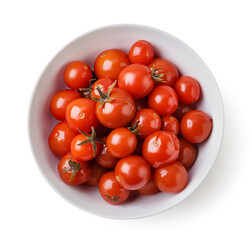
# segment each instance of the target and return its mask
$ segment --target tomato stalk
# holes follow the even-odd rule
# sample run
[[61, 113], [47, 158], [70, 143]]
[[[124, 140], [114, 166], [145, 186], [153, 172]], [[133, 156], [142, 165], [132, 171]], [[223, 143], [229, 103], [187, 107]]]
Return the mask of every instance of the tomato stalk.
[[140, 126], [137, 127], [137, 126], [139, 122], [139, 120], [136, 120], [136, 121], [133, 126], [128, 127], [128, 128], [133, 134], [137, 135], [141, 135], [141, 133], [138, 133], [138, 132], [140, 128]]
[[104, 194], [109, 200], [113, 202], [117, 202], [120, 198], [119, 196], [115, 195], [112, 197], [111, 198], [108, 194]]
[[89, 98], [90, 95], [92, 91], [94, 83], [95, 83], [97, 79], [96, 77], [92, 77], [94, 78], [90, 79], [89, 83], [89, 87], [87, 88], [79, 88], [78, 92], [81, 94], [81, 97], [88, 98]]
[[62, 171], [59, 173], [64, 173], [68, 171], [69, 171], [73, 172], [71, 173], [70, 182], [73, 180], [76, 174], [80, 169], [80, 163], [76, 162], [71, 160], [71, 156], [68, 162], [69, 166], [69, 167], [66, 168]]
[[157, 82], [166, 83], [166, 81], [162, 79], [165, 75], [167, 73], [162, 73], [160, 74], [156, 72], [159, 70], [164, 68], [155, 68], [155, 66], [154, 64], [151, 70], [151, 74], [154, 81]]

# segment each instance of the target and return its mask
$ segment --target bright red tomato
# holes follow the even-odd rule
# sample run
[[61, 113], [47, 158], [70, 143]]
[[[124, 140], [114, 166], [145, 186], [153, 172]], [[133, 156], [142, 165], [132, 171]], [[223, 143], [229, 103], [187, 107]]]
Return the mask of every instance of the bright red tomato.
[[147, 136], [160, 129], [161, 125], [161, 120], [159, 116], [154, 110], [147, 108], [137, 111], [132, 121], [132, 125], [136, 124], [136, 121], [138, 121], [136, 126], [137, 130], [137, 133], [140, 138], [146, 138]]
[[[179, 76], [178, 70], [174, 64], [167, 60], [161, 58], [157, 58], [153, 60], [148, 66], [150, 69], [151, 70], [158, 69], [154, 72], [157, 74], [162, 74], [161, 76], [161, 80], [165, 82], [167, 84], [172, 87], [175, 83], [177, 80]], [[158, 82], [155, 84], [164, 84], [162, 83], [158, 83]]]
[[65, 115], [66, 109], [69, 103], [74, 100], [81, 97], [79, 93], [75, 91], [67, 89], [63, 90], [62, 90], [56, 93], [51, 100], [50, 105], [50, 110], [53, 116], [57, 119], [62, 121], [65, 120]]
[[105, 174], [107, 170], [106, 169], [95, 162], [91, 162], [92, 173], [91, 175], [85, 183], [87, 185], [91, 187], [94, 187], [99, 185], [99, 182], [101, 178], [103, 175], [104, 174]]
[[95, 111], [96, 104], [93, 100], [83, 98], [79, 98], [79, 99], [74, 100], [67, 106], [66, 113], [66, 120], [69, 125], [75, 132], [79, 133], [78, 129], [79, 129], [85, 132], [91, 132], [91, 129], [92, 125], [95, 129], [98, 125], [98, 122]]
[[137, 140], [136, 135], [126, 128], [116, 128], [118, 129], [114, 129], [108, 136], [106, 141], [108, 150], [112, 156], [119, 158], [122, 158], [128, 156], [132, 154], [136, 148], [137, 144]]
[[135, 190], [139, 189], [145, 185], [149, 180], [151, 174], [151, 170], [149, 164], [145, 161], [143, 157], [135, 155], [131, 155], [131, 156], [121, 159], [117, 164], [115, 168], [115, 173], [116, 179], [123, 188], [130, 190]]
[[179, 146], [179, 141], [175, 134], [171, 132], [165, 131], [161, 131], [161, 130], [155, 132], [147, 137], [144, 141], [143, 145], [142, 150], [143, 157], [147, 160], [152, 167], [157, 168], [165, 166], [170, 163], [174, 161], [178, 158], [180, 145]]
[[70, 153], [68, 153], [61, 159], [58, 165], [58, 171], [61, 178], [65, 183], [72, 185], [79, 185], [85, 183], [91, 175], [92, 174], [92, 170], [88, 163], [79, 161], [73, 157]]
[[142, 98], [140, 99], [135, 99], [135, 103], [136, 109], [137, 111], [143, 108], [148, 108], [148, 102], [147, 98]]
[[195, 102], [199, 99], [200, 93], [200, 87], [199, 82], [195, 79], [191, 77], [187, 76], [181, 76], [177, 81], [175, 85], [175, 90], [179, 99], [180, 102], [186, 104], [190, 104]]
[[153, 173], [155, 172], [152, 172], [149, 180], [143, 187], [137, 190], [136, 191], [140, 194], [147, 195], [154, 194], [159, 191], [159, 190], [154, 181], [154, 175]]
[[114, 172], [112, 171], [107, 173], [106, 173], [102, 176], [100, 181], [99, 184], [99, 191], [103, 199], [109, 203], [115, 205], [123, 203], [129, 197], [130, 191], [125, 189], [116, 181]]
[[184, 115], [185, 114], [190, 111], [195, 110], [195, 106], [194, 104], [188, 105], [180, 103], [179, 102], [177, 109], [173, 114], [178, 120], [181, 120]]
[[179, 138], [180, 144], [180, 148], [179, 155], [177, 161], [181, 162], [184, 166], [187, 170], [188, 169], [192, 166], [196, 159], [197, 153], [197, 151], [194, 145], [188, 142], [182, 138]]
[[180, 162], [174, 161], [174, 162], [166, 166], [159, 168], [155, 170], [154, 179], [155, 183], [159, 189], [160, 190], [167, 193], [176, 193], [181, 192], [185, 187], [187, 183], [188, 177], [188, 176], [187, 172], [185, 168]]
[[132, 45], [129, 52], [129, 58], [132, 63], [140, 63], [146, 65], [148, 65], [152, 60], [154, 55], [154, 51], [152, 46], [148, 41], [144, 40], [139, 40]]
[[56, 155], [61, 157], [67, 153], [70, 152], [70, 147], [72, 139], [77, 135], [68, 125], [65, 121], [59, 123], [55, 126], [48, 139], [49, 146], [52, 152]]
[[171, 115], [167, 115], [167, 116], [162, 117], [162, 125], [161, 129], [165, 131], [170, 131], [174, 133], [176, 135], [180, 134], [179, 133], [179, 122], [175, 117]]
[[90, 68], [86, 63], [79, 61], [74, 61], [76, 62], [72, 62], [69, 64], [67, 66], [64, 73], [64, 78], [66, 85], [70, 88], [74, 90], [79, 90], [79, 88], [84, 88], [88, 87], [89, 83], [89, 82], [92, 78], [92, 72]]
[[181, 132], [183, 137], [188, 141], [192, 143], [200, 143], [206, 140], [212, 131], [213, 123], [211, 116], [204, 112], [199, 110], [194, 110], [189, 112], [184, 115], [181, 121]]
[[99, 88], [100, 88], [102, 92], [107, 93], [107, 90], [108, 92], [110, 86], [114, 83], [115, 80], [113, 80], [109, 78], [103, 78], [98, 80], [93, 84], [91, 94], [91, 96], [96, 98], [100, 98], [100, 95], [97, 89], [97, 86], [99, 86]]
[[[106, 168], [114, 168], [119, 159], [111, 155], [109, 151], [108, 152], [107, 144], [102, 144], [100, 150], [95, 158], [95, 161], [100, 165]], [[107, 137], [103, 137], [105, 138], [100, 139], [105, 142], [107, 141]]]
[[156, 87], [155, 87], [148, 97], [148, 103], [149, 107], [153, 109], [161, 116], [165, 116], [171, 114], [175, 112], [178, 106], [178, 98], [174, 89], [170, 87], [167, 85], [161, 85]]
[[97, 56], [94, 63], [94, 70], [95, 74], [99, 79], [107, 77], [113, 79], [113, 80], [117, 80], [120, 73], [124, 68], [130, 64], [130, 61], [127, 55], [123, 51], [116, 49], [111, 49], [104, 51]]

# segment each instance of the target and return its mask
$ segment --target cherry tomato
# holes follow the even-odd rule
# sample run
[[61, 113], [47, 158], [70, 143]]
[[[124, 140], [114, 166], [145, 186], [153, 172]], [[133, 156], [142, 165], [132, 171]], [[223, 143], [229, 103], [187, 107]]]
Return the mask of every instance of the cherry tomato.
[[76, 99], [81, 97], [79, 93], [75, 91], [67, 89], [63, 90], [62, 90], [56, 93], [51, 100], [50, 105], [50, 110], [53, 116], [57, 119], [62, 121], [65, 120], [65, 112], [67, 107], [70, 102]]
[[90, 132], [92, 125], [95, 129], [98, 125], [98, 121], [95, 112], [95, 108], [96, 104], [93, 100], [83, 98], [79, 98], [79, 99], [74, 100], [67, 106], [66, 113], [66, 120], [69, 125], [75, 132], [79, 133], [78, 129], [79, 129], [85, 132]]
[[105, 102], [102, 106], [98, 101], [96, 104], [96, 113], [97, 117], [100, 122], [100, 123], [109, 128], [117, 128], [122, 127], [126, 125], [131, 121], [134, 116], [135, 112], [135, 105], [134, 101], [130, 95], [130, 94], [125, 91], [125, 90], [117, 88], [113, 88], [109, 96], [110, 101]]
[[132, 121], [133, 126], [138, 120], [136, 127], [137, 129], [137, 133], [140, 138], [146, 138], [147, 136], [160, 129], [161, 125], [161, 120], [159, 116], [154, 110], [147, 108], [137, 111]]
[[74, 90], [79, 90], [79, 88], [84, 88], [88, 87], [89, 83], [89, 82], [92, 78], [92, 72], [90, 68], [86, 63], [79, 61], [74, 61], [76, 62], [72, 62], [69, 64], [67, 66], [64, 73], [64, 78], [66, 85], [70, 88]]
[[179, 122], [175, 117], [171, 115], [167, 115], [167, 116], [162, 117], [162, 125], [161, 129], [165, 131], [170, 131], [174, 133], [176, 135], [180, 134], [179, 133]]
[[100, 123], [97, 124], [99, 125], [95, 128], [97, 133], [97, 137], [100, 138], [107, 136], [111, 131], [112, 130], [104, 126]]
[[176, 93], [172, 88], [167, 85], [161, 85], [156, 87], [155, 87], [148, 97], [148, 103], [149, 107], [153, 109], [161, 116], [165, 116], [173, 113], [176, 111], [178, 104], [178, 99]]
[[113, 80], [117, 80], [120, 73], [124, 68], [130, 64], [130, 61], [127, 55], [123, 51], [116, 49], [111, 49], [104, 51], [98, 55], [96, 59], [95, 58], [94, 67], [95, 75], [99, 78], [103, 78], [107, 77], [113, 79]]
[[122, 158], [128, 156], [132, 154], [136, 148], [137, 144], [137, 140], [136, 135], [126, 128], [116, 128], [118, 129], [114, 129], [108, 136], [106, 141], [108, 150], [112, 156], [119, 158]]
[[155, 183], [159, 189], [160, 190], [167, 193], [177, 193], [182, 191], [185, 187], [187, 183], [188, 177], [187, 172], [185, 168], [180, 162], [174, 161], [174, 162], [166, 166], [156, 169], [154, 175], [154, 179]]
[[139, 189], [145, 185], [149, 180], [151, 174], [151, 170], [150, 167], [143, 157], [135, 155], [131, 155], [131, 156], [121, 159], [117, 164], [115, 168], [115, 173], [116, 179], [123, 188], [130, 190], [135, 190]]
[[[109, 151], [108, 152], [107, 144], [102, 144], [100, 150], [95, 158], [95, 161], [100, 165], [106, 168], [114, 168], [119, 159], [111, 155]], [[105, 138], [100, 139], [105, 142], [107, 141], [107, 137], [103, 137]]]
[[128, 93], [129, 92], [134, 99], [138, 99], [146, 97], [150, 93], [154, 86], [154, 79], [153, 81], [151, 70], [146, 66], [142, 64], [135, 63], [128, 66], [122, 70], [119, 76], [118, 80], [118, 84], [119, 88], [125, 89]]
[[97, 89], [97, 86], [99, 86], [102, 92], [106, 93], [109, 89], [109, 87], [114, 83], [112, 82], [116, 81], [109, 78], [103, 78], [101, 79], [100, 79], [95, 82], [92, 87], [91, 96], [96, 98], [100, 98], [100, 95]]
[[179, 147], [179, 141], [175, 134], [171, 133], [173, 132], [163, 131], [159, 130], [150, 135], [145, 139], [143, 144], [142, 151], [143, 156], [149, 163], [152, 167], [157, 168], [165, 166], [170, 163], [174, 161], [178, 158], [180, 145]]
[[185, 114], [190, 111], [195, 110], [195, 106], [194, 104], [188, 105], [180, 103], [179, 102], [177, 109], [173, 114], [178, 120], [181, 120], [184, 115]]
[[130, 191], [125, 189], [116, 181], [114, 172], [112, 171], [107, 173], [106, 173], [102, 176], [100, 181], [99, 184], [99, 191], [103, 199], [109, 203], [115, 205], [120, 204], [125, 201], [129, 197]]
[[181, 121], [181, 132], [183, 137], [188, 141], [192, 143], [200, 143], [207, 139], [211, 132], [213, 125], [212, 119], [211, 116], [204, 112], [199, 110], [194, 110], [189, 112], [184, 115]]
[[140, 63], [146, 65], [148, 65], [152, 60], [154, 55], [154, 51], [152, 46], [148, 41], [144, 40], [139, 40], [132, 45], [129, 52], [129, 58], [132, 63]]
[[197, 151], [194, 145], [188, 142], [182, 138], [179, 138], [180, 144], [180, 148], [179, 155], [177, 161], [181, 162], [184, 166], [187, 170], [188, 169], [192, 166], [196, 159], [197, 153]]
[[199, 99], [200, 93], [200, 86], [197, 80], [191, 77], [187, 76], [181, 76], [177, 81], [175, 85], [175, 90], [177, 94], [178, 98], [180, 102], [186, 104], [190, 104], [195, 102]]
[[148, 102], [147, 98], [143, 98], [139, 99], [135, 99], [135, 106], [137, 111], [143, 108], [148, 108]]
[[149, 180], [143, 187], [137, 190], [136, 191], [140, 194], [147, 195], [154, 194], [159, 191], [159, 190], [154, 181], [154, 172], [152, 172]]
[[56, 155], [61, 157], [67, 153], [70, 152], [70, 147], [72, 139], [77, 135], [68, 125], [65, 121], [59, 123], [55, 126], [48, 139], [49, 146], [52, 152]]
[[92, 170], [88, 163], [79, 161], [73, 157], [70, 153], [67, 153], [60, 161], [58, 165], [58, 171], [61, 178], [65, 183], [72, 185], [79, 185], [87, 181], [90, 176], [91, 176], [92, 172]]
[[[163, 74], [163, 76], [161, 78], [165, 83], [172, 87], [178, 79], [179, 75], [178, 71], [175, 65], [169, 61], [161, 58], [157, 58], [153, 60], [148, 66], [151, 70], [155, 69], [159, 69], [155, 72], [158, 74]], [[161, 83], [157, 83], [155, 84], [159, 84]]]
[[92, 162], [91, 164], [92, 172], [91, 176], [88, 179], [85, 183], [85, 184], [89, 186], [94, 187], [99, 185], [99, 182], [103, 174], [106, 173], [107, 170], [106, 169], [95, 162]]

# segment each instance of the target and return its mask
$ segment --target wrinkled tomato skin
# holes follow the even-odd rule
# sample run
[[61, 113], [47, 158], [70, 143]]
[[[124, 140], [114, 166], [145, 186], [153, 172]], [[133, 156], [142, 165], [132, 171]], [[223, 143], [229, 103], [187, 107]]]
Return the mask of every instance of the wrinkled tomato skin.
[[194, 110], [185, 114], [182, 119], [180, 124], [181, 130], [182, 135], [184, 139], [191, 143], [200, 143], [206, 140], [209, 136], [212, 130], [213, 124], [212, 117], [206, 113], [200, 110]]
[[167, 193], [176, 193], [180, 192], [185, 188], [187, 184], [188, 178], [187, 172], [185, 168], [180, 162], [174, 161], [174, 162], [166, 166], [156, 169], [154, 175], [154, 179], [155, 183], [159, 189], [160, 190]]
[[176, 160], [178, 158], [180, 145], [179, 146], [179, 141], [175, 134], [171, 133], [173, 132], [163, 131], [159, 130], [148, 136], [144, 141], [142, 148], [142, 152], [143, 156], [146, 160], [153, 168], [157, 168], [165, 166]]
[[143, 187], [137, 190], [136, 191], [140, 194], [145, 195], [149, 195], [157, 193], [159, 190], [154, 181], [154, 172], [152, 172], [149, 180]]
[[193, 111], [191, 110], [195, 110], [195, 105], [193, 104], [188, 105], [186, 104], [179, 103], [177, 108], [175, 112], [172, 114], [180, 121], [184, 115], [188, 112]]
[[91, 187], [95, 187], [99, 185], [99, 182], [102, 176], [102, 175], [106, 173], [107, 169], [106, 169], [95, 162], [93, 162], [90, 164], [92, 169], [92, 173], [91, 175], [85, 183], [87, 185]]
[[65, 121], [58, 123], [54, 128], [50, 135], [49, 136], [48, 140], [49, 146], [52, 152], [56, 155], [61, 157], [67, 153], [70, 152], [70, 148], [72, 139], [77, 135], [68, 125]]
[[176, 135], [180, 134], [179, 133], [179, 122], [175, 117], [171, 115], [167, 115], [167, 116], [162, 117], [162, 125], [161, 129], [165, 131], [170, 131], [174, 133]]
[[104, 200], [111, 204], [116, 205], [120, 204], [127, 200], [128, 196], [129, 198], [130, 191], [122, 187], [117, 181], [115, 177], [115, 175], [113, 171], [112, 171], [104, 174], [101, 178], [99, 184], [99, 190], [100, 194]]

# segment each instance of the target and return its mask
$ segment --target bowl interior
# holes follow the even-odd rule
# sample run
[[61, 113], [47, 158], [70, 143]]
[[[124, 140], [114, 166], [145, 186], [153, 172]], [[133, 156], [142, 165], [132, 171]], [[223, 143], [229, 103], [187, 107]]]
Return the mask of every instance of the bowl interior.
[[[117, 218], [136, 218], [151, 215], [167, 209], [173, 206], [184, 199], [194, 191], [205, 178], [216, 158], [221, 144], [223, 129], [223, 107], [218, 87], [211, 73], [205, 64], [197, 54], [189, 47], [179, 40], [169, 34], [156, 29], [143, 26], [131, 25], [117, 25], [98, 29], [83, 35], [73, 41], [61, 50], [52, 60], [47, 66], [40, 77], [34, 92], [31, 103], [29, 121], [30, 140], [35, 158], [42, 173], [49, 183], [60, 195], [73, 204], [86, 211], [106, 217]], [[69, 186], [63, 183], [57, 173], [57, 166], [59, 159], [52, 154], [48, 146], [48, 137], [56, 122], [51, 115], [49, 111], [49, 102], [54, 93], [66, 87], [63, 80], [63, 72], [66, 65], [70, 62], [76, 60], [82, 60], [92, 67], [96, 56], [103, 50], [111, 48], [118, 48], [127, 52], [132, 44], [139, 39], [144, 39], [152, 43], [157, 56], [166, 58], [174, 63], [178, 68], [181, 74], [189, 75], [195, 78], [200, 82], [202, 90], [202, 97], [197, 108], [205, 111], [213, 117], [213, 122], [214, 126], [211, 135], [207, 141], [200, 145], [198, 157], [195, 163], [189, 172], [189, 181], [185, 190], [178, 194], [170, 194], [160, 193], [150, 196], [140, 196], [119, 206], [114, 206], [107, 203], [101, 198], [98, 192], [98, 188], [85, 187], [81, 186], [75, 187]]]

